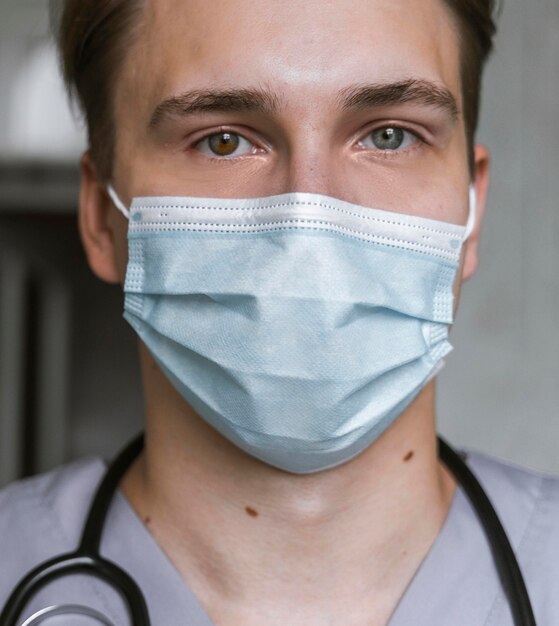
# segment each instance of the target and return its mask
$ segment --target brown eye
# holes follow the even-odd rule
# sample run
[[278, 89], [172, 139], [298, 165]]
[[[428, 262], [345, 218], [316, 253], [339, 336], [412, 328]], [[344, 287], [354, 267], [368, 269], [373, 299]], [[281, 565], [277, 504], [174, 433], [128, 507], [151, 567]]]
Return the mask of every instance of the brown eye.
[[208, 143], [210, 149], [216, 156], [230, 156], [238, 149], [240, 142], [239, 136], [235, 133], [221, 132], [209, 136]]
[[258, 153], [258, 147], [238, 133], [225, 131], [214, 133], [208, 135], [196, 143], [195, 149], [208, 157], [226, 159], [233, 159], [238, 157]]

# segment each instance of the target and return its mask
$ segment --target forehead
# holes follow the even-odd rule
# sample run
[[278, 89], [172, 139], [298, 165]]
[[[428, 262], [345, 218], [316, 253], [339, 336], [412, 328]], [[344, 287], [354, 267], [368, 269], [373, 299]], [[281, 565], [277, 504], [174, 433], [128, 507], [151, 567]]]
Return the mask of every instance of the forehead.
[[424, 79], [447, 86], [460, 102], [459, 47], [454, 21], [441, 0], [287, 0], [148, 0], [140, 36], [130, 52], [124, 71], [123, 80], [143, 104], [154, 106], [161, 98], [190, 89], [272, 86], [288, 102], [313, 102], [318, 106], [346, 86], [411, 79]]

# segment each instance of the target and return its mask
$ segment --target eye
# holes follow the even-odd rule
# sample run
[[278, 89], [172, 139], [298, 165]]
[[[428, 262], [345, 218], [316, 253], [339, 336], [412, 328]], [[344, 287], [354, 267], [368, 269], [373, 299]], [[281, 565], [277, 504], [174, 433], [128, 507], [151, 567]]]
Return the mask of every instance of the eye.
[[389, 126], [376, 129], [367, 135], [364, 139], [359, 142], [362, 147], [367, 148], [371, 148], [383, 151], [398, 151], [409, 147], [413, 145], [418, 141], [418, 137], [412, 133], [396, 126]]
[[194, 147], [202, 153], [214, 158], [218, 157], [223, 158], [231, 158], [256, 152], [257, 148], [249, 141], [240, 135], [233, 132], [224, 131], [211, 134], [196, 143]]

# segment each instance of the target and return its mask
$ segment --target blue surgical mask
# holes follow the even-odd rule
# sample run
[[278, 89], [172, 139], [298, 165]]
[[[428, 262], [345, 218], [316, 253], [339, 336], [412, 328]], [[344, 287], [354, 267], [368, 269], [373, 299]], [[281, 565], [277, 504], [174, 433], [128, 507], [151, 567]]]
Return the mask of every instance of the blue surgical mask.
[[129, 219], [129, 258], [125, 286], [125, 316], [174, 387], [203, 419], [239, 448], [270, 465], [295, 473], [316, 472], [344, 463], [367, 448], [401, 414], [438, 370], [449, 351], [448, 329], [453, 320], [453, 291], [463, 243], [471, 231], [475, 214], [473, 193], [468, 224], [464, 226], [360, 206], [322, 195], [295, 193], [256, 199], [213, 199], [186, 197], [135, 197], [128, 212], [111, 188], [112, 199]]

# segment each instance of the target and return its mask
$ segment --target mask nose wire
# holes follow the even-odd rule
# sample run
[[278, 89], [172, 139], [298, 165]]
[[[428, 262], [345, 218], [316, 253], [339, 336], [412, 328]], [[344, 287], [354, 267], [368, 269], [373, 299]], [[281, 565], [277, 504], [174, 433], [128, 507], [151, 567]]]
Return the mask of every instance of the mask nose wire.
[[[475, 188], [472, 183], [469, 188], [469, 213], [467, 222], [465, 226], [465, 230], [463, 238], [463, 242], [467, 240], [473, 231], [475, 225], [477, 210], [477, 197]], [[130, 211], [121, 200], [115, 190], [112, 184], [108, 184], [107, 189], [108, 194], [115, 206], [124, 216], [128, 221], [130, 218]]]
[[472, 233], [475, 226], [476, 219], [477, 213], [477, 196], [475, 187], [472, 183], [469, 188], [469, 213], [467, 222], [465, 226], [465, 230], [463, 238], [463, 241], [465, 241], [469, 238]]
[[107, 187], [107, 192], [112, 201], [117, 209], [123, 214], [125, 218], [129, 220], [130, 216], [130, 212], [129, 210], [120, 199], [118, 195], [110, 183]]

